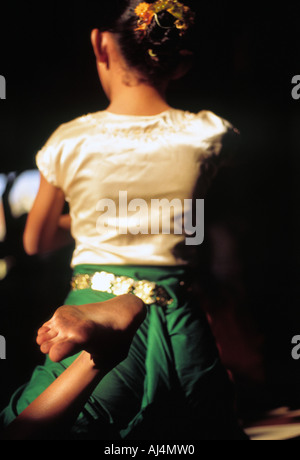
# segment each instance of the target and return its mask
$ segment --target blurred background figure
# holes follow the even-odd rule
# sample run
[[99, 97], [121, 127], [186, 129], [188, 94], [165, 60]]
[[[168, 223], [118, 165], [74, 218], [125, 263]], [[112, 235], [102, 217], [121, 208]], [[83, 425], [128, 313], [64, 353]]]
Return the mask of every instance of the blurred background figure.
[[40, 182], [40, 176], [39, 171], [33, 170], [31, 171], [26, 171], [17, 176], [12, 185], [8, 198], [10, 208], [12, 216], [16, 219], [26, 214], [28, 214], [32, 207], [39, 188]]
[[12, 172], [8, 174], [0, 174], [0, 253], [0, 281], [6, 277], [9, 271], [23, 252], [20, 239], [24, 220], [31, 209], [39, 188], [40, 176], [38, 171], [33, 170], [23, 172], [19, 174]]
[[6, 232], [5, 220], [4, 213], [2, 197], [4, 192], [6, 188], [7, 180], [6, 176], [4, 174], [0, 174], [0, 242], [3, 242], [5, 238]]

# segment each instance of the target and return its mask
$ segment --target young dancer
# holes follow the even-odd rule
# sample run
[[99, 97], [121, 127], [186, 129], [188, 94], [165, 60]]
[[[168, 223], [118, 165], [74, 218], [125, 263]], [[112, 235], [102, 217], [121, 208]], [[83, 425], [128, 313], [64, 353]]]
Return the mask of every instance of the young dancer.
[[[162, 0], [147, 3], [136, 0], [123, 0], [103, 29], [93, 29], [91, 37], [101, 84], [110, 102], [107, 110], [87, 115], [59, 127], [36, 157], [42, 177], [40, 190], [27, 223], [23, 242], [29, 255], [56, 249], [75, 239], [76, 246], [72, 261], [74, 272], [72, 288], [65, 305], [40, 329], [37, 340], [42, 352], [48, 355], [45, 364], [35, 370], [30, 382], [16, 392], [0, 419], [7, 430], [4, 435], [7, 439], [57, 438], [95, 439], [244, 439], [233, 409], [233, 394], [227, 375], [221, 364], [213, 338], [199, 304], [188, 287], [194, 264], [194, 247], [189, 231], [182, 231], [191, 214], [183, 205], [204, 197], [199, 194], [227, 155], [224, 149], [225, 139], [237, 134], [231, 124], [210, 112], [189, 113], [170, 107], [165, 96], [171, 79], [180, 78], [190, 67], [194, 45], [192, 32], [196, 22], [192, 1]], [[65, 200], [70, 204], [70, 216], [62, 216]], [[170, 212], [162, 212], [167, 203]]]

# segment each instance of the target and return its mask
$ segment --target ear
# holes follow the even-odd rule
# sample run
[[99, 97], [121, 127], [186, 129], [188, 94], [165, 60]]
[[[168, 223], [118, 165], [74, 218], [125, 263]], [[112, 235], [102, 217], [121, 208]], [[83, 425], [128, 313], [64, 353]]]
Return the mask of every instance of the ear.
[[91, 41], [96, 59], [98, 64], [107, 64], [108, 62], [108, 57], [106, 45], [105, 40], [105, 35], [97, 29], [93, 29], [91, 33]]

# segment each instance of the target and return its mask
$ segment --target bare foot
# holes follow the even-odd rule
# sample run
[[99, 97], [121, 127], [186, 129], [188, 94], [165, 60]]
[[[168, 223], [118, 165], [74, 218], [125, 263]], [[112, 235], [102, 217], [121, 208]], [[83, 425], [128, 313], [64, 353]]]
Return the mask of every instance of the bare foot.
[[101, 303], [76, 306], [63, 306], [57, 310], [51, 320], [44, 324], [38, 331], [37, 341], [43, 354], [49, 354], [51, 361], [58, 362], [83, 350], [91, 354], [96, 364], [106, 370], [112, 369], [127, 357], [132, 340], [137, 330], [146, 317], [146, 307], [140, 299], [130, 293]]

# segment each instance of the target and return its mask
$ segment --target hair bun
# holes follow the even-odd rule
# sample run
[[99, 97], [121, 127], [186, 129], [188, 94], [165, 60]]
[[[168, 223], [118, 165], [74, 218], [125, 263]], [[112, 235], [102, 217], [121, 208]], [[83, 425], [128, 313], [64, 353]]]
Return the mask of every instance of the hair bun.
[[[143, 40], [146, 47], [154, 52], [156, 56], [165, 57], [169, 55], [177, 55], [180, 49], [180, 45], [182, 41], [178, 30], [175, 25], [175, 20], [173, 16], [166, 11], [164, 11], [154, 16], [155, 17], [147, 30], [147, 31]], [[149, 53], [151, 57], [156, 57], [152, 55], [154, 54]]]
[[121, 14], [110, 30], [115, 34], [122, 53], [129, 66], [134, 68], [141, 74], [142, 78], [147, 80], [156, 86], [158, 84], [166, 78], [172, 77], [176, 71], [183, 58], [182, 51], [193, 50], [193, 39], [190, 32], [196, 16], [190, 8], [177, 0], [158, 0], [150, 2], [142, 2], [138, 0], [125, 0], [121, 3], [126, 6]]

